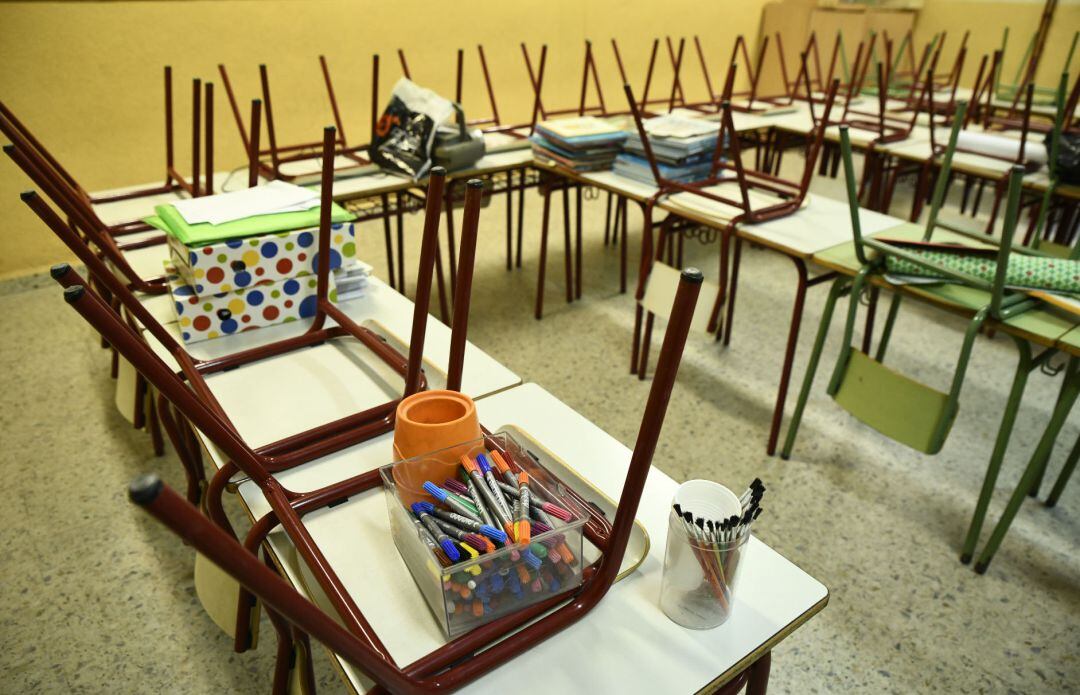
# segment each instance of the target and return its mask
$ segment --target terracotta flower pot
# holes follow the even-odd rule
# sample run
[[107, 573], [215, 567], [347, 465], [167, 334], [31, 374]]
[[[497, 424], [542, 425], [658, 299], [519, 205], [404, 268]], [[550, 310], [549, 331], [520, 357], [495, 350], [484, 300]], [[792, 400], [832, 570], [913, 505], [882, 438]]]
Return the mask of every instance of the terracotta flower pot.
[[[434, 390], [421, 392], [404, 399], [398, 404], [394, 434], [394, 455], [401, 462], [393, 467], [393, 475], [401, 500], [407, 504], [422, 500], [431, 501], [430, 497], [422, 488], [423, 483], [429, 480], [441, 486], [445, 479], [456, 476], [460, 455], [483, 452], [481, 443], [464, 444], [482, 438], [474, 401], [458, 391]], [[424, 457], [417, 460], [403, 462], [416, 457]]]

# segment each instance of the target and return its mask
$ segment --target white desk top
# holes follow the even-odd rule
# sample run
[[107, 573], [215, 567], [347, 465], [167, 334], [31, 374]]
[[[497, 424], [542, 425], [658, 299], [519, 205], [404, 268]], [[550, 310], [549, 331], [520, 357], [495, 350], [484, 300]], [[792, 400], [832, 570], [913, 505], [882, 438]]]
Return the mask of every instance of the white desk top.
[[[158, 194], [108, 203], [93, 204], [93, 209], [103, 223], [110, 226], [139, 220], [153, 214], [155, 205], [171, 203], [189, 197], [185, 191]], [[91, 192], [90, 197], [95, 198], [108, 197], [160, 186], [164, 183], [163, 178], [153, 182], [100, 191]], [[230, 180], [231, 172], [215, 172], [213, 178], [215, 191], [221, 192], [226, 183], [230, 183], [230, 189], [246, 186], [246, 174], [238, 174]]]
[[605, 190], [611, 191], [628, 198], [641, 202], [648, 200], [659, 190], [656, 186], [646, 184], [617, 174], [611, 170], [583, 173], [579, 176], [582, 180]]
[[[789, 255], [809, 257], [813, 254], [853, 239], [848, 202], [838, 201], [821, 195], [807, 194], [805, 205], [793, 214], [773, 220], [756, 224], [741, 223], [736, 226], [740, 236], [778, 249]], [[865, 235], [872, 235], [906, 223], [902, 219], [860, 208], [861, 231]]]
[[[356, 341], [344, 339], [261, 361], [207, 378], [207, 383], [247, 442], [256, 447], [390, 400], [401, 393], [402, 381]], [[368, 326], [405, 350], [411, 330], [413, 303], [377, 278], [370, 277], [365, 295], [338, 305], [351, 319]], [[467, 342], [461, 391], [475, 398], [520, 384], [521, 378], [474, 345]], [[311, 323], [304, 319], [189, 345], [189, 352], [196, 358], [211, 359], [303, 333]], [[451, 329], [429, 314], [424, 350], [424, 369], [431, 388], [440, 388], [446, 383]], [[172, 366], [174, 362], [156, 340], [145, 333], [156, 353]], [[218, 468], [224, 464], [217, 452], [206, 442]], [[174, 323], [166, 327], [179, 341], [179, 327]]]
[[[753, 538], [741, 566], [732, 617], [721, 627], [704, 631], [687, 630], [668, 620], [657, 606], [670, 505], [677, 483], [655, 468], [650, 473], [637, 517], [646, 527], [652, 540], [651, 552], [636, 572], [615, 585], [596, 609], [574, 625], [461, 691], [475, 693], [511, 692], [523, 682], [543, 682], [546, 693], [620, 693], [695, 692], [733, 676], [825, 605], [828, 589], [763, 543]], [[405, 665], [445, 642], [394, 546], [381, 490], [305, 517], [305, 524], [399, 665]], [[632, 452], [536, 384], [526, 384], [478, 401], [479, 417], [491, 430], [514, 424], [531, 435], [611, 497], [618, 498]], [[336, 455], [338, 474], [347, 458], [353, 474], [390, 461], [390, 435]], [[290, 489], [309, 489], [335, 478], [324, 460], [278, 475]], [[302, 589], [307, 585], [282, 534], [274, 533], [270, 539], [291, 580]], [[268, 509], [257, 489], [251, 482], [240, 485], [240, 493], [257, 517]], [[342, 671], [352, 686], [361, 692], [371, 685], [352, 665], [341, 662]], [[723, 481], [738, 486], [741, 481]]]

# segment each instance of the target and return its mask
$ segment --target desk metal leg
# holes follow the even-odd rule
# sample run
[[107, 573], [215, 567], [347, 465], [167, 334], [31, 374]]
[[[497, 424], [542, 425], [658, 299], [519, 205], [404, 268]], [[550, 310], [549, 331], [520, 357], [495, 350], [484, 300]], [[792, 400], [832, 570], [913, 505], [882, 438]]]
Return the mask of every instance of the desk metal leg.
[[512, 247], [513, 227], [513, 169], [506, 171], [506, 270], [509, 271], [513, 269], [513, 251]]
[[798, 340], [806, 291], [808, 284], [807, 271], [805, 263], [801, 258], [791, 258], [795, 265], [798, 276], [797, 286], [785, 354], [767, 446], [767, 455], [772, 456], [775, 452], [783, 417], [785, 402]]
[[440, 244], [436, 242], [435, 249], [435, 257], [434, 261], [440, 308], [440, 319], [449, 326], [450, 320], [445, 284], [443, 265], [441, 254]]
[[581, 184], [575, 185], [576, 197], [575, 219], [576, 229], [575, 260], [574, 292], [575, 299], [580, 299], [582, 295], [582, 237], [583, 233], [582, 228], [582, 201], [583, 197]]
[[771, 666], [771, 652], [766, 652], [755, 662], [750, 666], [748, 679], [746, 689], [746, 695], [766, 695]]
[[[543, 198], [540, 251], [539, 256], [539, 264], [534, 317], [538, 320], [542, 319], [544, 296], [547, 254], [548, 234], [552, 190], [548, 187], [541, 185], [540, 192]], [[519, 242], [518, 250], [520, 254], [521, 246]]]
[[[612, 203], [613, 194], [609, 190], [606, 196], [605, 217], [604, 240], [604, 247], [608, 246], [611, 233], [611, 225]], [[618, 227], [618, 213], [616, 210], [616, 234]]]
[[521, 268], [522, 264], [523, 230], [524, 224], [525, 191], [527, 185], [528, 171], [525, 169], [521, 169], [519, 176], [517, 222], [517, 238], [516, 261], [516, 267]]
[[569, 186], [565, 184], [562, 188], [563, 218], [564, 228], [564, 275], [566, 298], [567, 303], [571, 303], [573, 299], [574, 282], [571, 257], [572, 251], [571, 229], [570, 222], [570, 209]]
[[[730, 236], [734, 236], [734, 252], [731, 263], [731, 279], [727, 299], [727, 314], [725, 324], [723, 328], [723, 344], [726, 348], [730, 343], [737, 291], [739, 271], [741, 259], [742, 240], [732, 231]], [[722, 239], [723, 248], [727, 247], [728, 243]], [[725, 293], [721, 288], [721, 297]], [[722, 260], [723, 265], [727, 264]]]
[[1080, 438], [1078, 438], [1062, 470], [1045, 503], [1045, 507], [1054, 507], [1076, 467], [1078, 459], [1080, 459]]
[[389, 284], [392, 288], [399, 289], [396, 280], [395, 266], [390, 217], [390, 212], [389, 195], [385, 193], [379, 195], [382, 208], [382, 215], [385, 246], [386, 256], [387, 254], [388, 280]]
[[406, 295], [407, 291], [405, 269], [404, 234], [404, 198], [401, 192], [396, 192], [396, 197], [397, 249], [398, 289], [402, 295]]
[[[627, 286], [627, 257], [628, 235], [628, 206], [626, 198], [621, 198], [620, 197], [616, 217], [617, 224], [619, 220], [619, 210], [621, 210], [621, 232], [620, 251], [620, 293], [625, 294]], [[620, 232], [617, 228], [616, 233]]]
[[451, 300], [453, 299], [456, 285], [456, 250], [453, 207], [454, 199], [453, 187], [454, 182], [451, 181], [446, 183], [444, 198], [445, 211], [447, 226], [450, 291]]

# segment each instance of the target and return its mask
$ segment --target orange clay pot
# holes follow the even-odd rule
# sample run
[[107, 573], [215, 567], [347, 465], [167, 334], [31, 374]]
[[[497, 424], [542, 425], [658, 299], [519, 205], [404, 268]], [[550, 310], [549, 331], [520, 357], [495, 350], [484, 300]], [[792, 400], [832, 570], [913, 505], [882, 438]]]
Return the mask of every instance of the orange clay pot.
[[[404, 462], [394, 465], [393, 476], [401, 499], [407, 505], [417, 501], [433, 500], [422, 488], [424, 481], [430, 481], [441, 487], [447, 478], [456, 477], [460, 455], [483, 451], [482, 442], [464, 444], [482, 438], [474, 401], [458, 391], [433, 390], [420, 392], [402, 400], [397, 407], [393, 446], [395, 458]], [[423, 456], [417, 460], [405, 462], [403, 460]]]

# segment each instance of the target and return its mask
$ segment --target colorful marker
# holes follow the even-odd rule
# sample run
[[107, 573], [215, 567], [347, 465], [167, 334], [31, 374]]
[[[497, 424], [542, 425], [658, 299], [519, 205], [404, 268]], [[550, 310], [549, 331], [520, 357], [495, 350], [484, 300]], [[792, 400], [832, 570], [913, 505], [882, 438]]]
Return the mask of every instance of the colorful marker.
[[460, 559], [460, 554], [457, 548], [453, 542], [442, 530], [438, 525], [435, 518], [426, 512], [421, 502], [412, 504], [412, 510], [436, 540], [446, 555], [451, 561], [455, 562]]
[[518, 483], [519, 487], [518, 514], [515, 524], [515, 534], [516, 540], [520, 543], [529, 544], [531, 537], [531, 527], [529, 513], [531, 498], [528, 473], [522, 472], [519, 477]]
[[463, 463], [468, 471], [478, 491], [486, 503], [489, 511], [496, 517], [500, 525], [509, 537], [513, 531], [512, 523], [508, 513], [501, 504], [501, 496], [489, 489], [481, 473], [478, 462], [463, 459]]
[[423, 485], [423, 489], [440, 502], [447, 505], [450, 509], [463, 516], [473, 519], [479, 523], [481, 520], [480, 516], [460, 502], [456, 497], [449, 495], [446, 491], [427, 480]]

